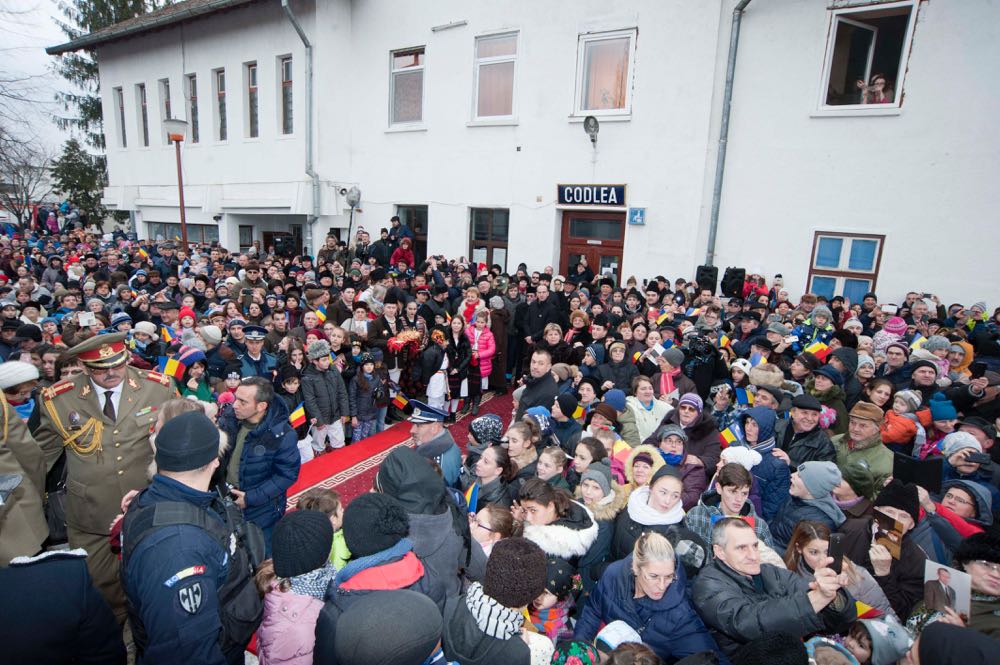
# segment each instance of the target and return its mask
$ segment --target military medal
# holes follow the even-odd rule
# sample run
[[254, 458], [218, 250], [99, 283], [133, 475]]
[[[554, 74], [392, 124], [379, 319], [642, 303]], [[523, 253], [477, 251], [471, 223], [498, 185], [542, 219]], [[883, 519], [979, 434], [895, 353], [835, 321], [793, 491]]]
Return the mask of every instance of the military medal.
[[71, 411], [68, 415], [69, 426], [73, 429], [79, 429], [80, 425], [81, 418], [79, 413], [75, 411]]

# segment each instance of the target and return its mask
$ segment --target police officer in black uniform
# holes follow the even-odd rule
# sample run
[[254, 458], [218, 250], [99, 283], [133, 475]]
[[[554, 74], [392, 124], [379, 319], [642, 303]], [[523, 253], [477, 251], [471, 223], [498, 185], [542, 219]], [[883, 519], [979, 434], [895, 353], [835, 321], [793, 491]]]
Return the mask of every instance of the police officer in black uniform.
[[124, 519], [122, 575], [139, 663], [244, 663], [244, 647], [261, 620], [262, 605], [253, 582], [253, 573], [263, 554], [263, 539], [258, 527], [244, 522], [238, 508], [209, 491], [212, 474], [219, 465], [220, 432], [211, 420], [200, 412], [187, 412], [168, 421], [157, 434], [155, 458], [158, 470], [149, 487], [132, 502]]

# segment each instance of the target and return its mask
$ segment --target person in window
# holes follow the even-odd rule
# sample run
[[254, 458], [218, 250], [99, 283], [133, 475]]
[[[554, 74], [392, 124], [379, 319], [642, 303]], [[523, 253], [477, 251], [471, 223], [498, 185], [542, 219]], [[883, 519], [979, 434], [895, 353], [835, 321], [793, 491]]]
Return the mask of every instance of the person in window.
[[861, 104], [878, 104], [885, 103], [890, 104], [894, 102], [894, 91], [884, 74], [878, 73], [872, 76], [867, 86], [862, 78], [856, 81], [856, 86], [861, 92]]

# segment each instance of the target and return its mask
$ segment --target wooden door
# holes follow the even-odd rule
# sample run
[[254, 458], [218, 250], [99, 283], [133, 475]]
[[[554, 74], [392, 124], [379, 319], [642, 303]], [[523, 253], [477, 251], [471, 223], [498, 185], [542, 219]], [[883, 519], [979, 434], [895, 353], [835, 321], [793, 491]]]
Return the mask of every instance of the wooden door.
[[573, 274], [581, 257], [586, 257], [588, 265], [596, 276], [606, 275], [614, 279], [616, 285], [621, 283], [625, 225], [626, 219], [625, 213], [589, 211], [564, 211], [562, 226], [560, 272], [565, 275]]

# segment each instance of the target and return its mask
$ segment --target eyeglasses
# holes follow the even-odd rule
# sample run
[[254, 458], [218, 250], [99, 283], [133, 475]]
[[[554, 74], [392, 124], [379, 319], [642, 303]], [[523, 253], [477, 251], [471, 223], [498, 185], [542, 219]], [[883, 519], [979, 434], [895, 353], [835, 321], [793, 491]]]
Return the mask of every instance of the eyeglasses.
[[468, 513], [468, 517], [470, 524], [470, 526], [474, 525], [488, 532], [494, 532], [495, 530], [486, 525], [479, 522], [475, 514], [476, 513]]
[[641, 574], [644, 580], [654, 584], [662, 580], [669, 584], [671, 582], [676, 578], [676, 573], [673, 573], [666, 575], [651, 574], [641, 570]]
[[971, 562], [969, 562], [981, 566], [985, 568], [990, 572], [996, 574], [1000, 574], [1000, 563], [990, 562], [983, 560], [976, 560]]
[[976, 504], [969, 500], [959, 496], [951, 492], [949, 492], [944, 495], [944, 498], [950, 499], [955, 502], [964, 505], [974, 506]]

